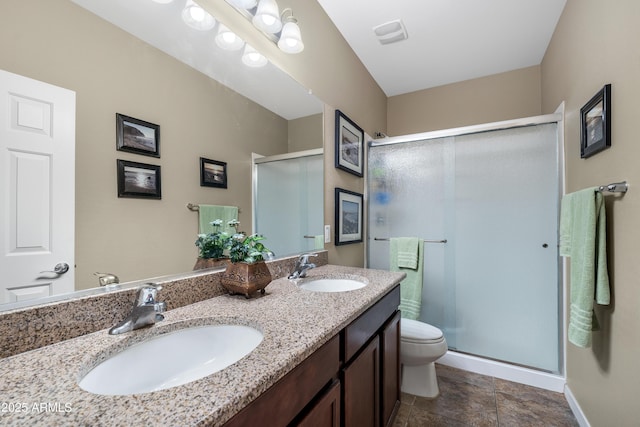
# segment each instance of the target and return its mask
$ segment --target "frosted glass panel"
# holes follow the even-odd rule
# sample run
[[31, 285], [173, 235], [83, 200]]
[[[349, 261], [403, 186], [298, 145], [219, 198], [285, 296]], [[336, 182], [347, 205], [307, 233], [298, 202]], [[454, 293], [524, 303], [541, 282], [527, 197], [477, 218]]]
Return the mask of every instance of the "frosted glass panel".
[[451, 349], [559, 373], [559, 306], [557, 228], [559, 190], [558, 183], [556, 123], [385, 146], [373, 146], [369, 152], [369, 267], [389, 269], [389, 243], [374, 238], [414, 236], [430, 240], [447, 239], [447, 244], [425, 243], [424, 284], [420, 319], [442, 329]]
[[278, 256], [282, 256], [309, 251], [316, 249], [314, 238], [305, 236], [323, 235], [323, 155], [315, 155], [300, 158], [283, 160], [257, 164], [255, 207], [255, 232], [263, 235], [267, 238], [263, 243]]

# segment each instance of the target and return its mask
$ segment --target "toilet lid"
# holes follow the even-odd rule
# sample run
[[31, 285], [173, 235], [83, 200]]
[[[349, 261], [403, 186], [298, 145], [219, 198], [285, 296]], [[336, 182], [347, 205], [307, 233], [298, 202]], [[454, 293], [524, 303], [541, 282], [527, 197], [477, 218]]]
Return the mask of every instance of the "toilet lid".
[[415, 320], [402, 318], [400, 323], [401, 339], [407, 342], [426, 343], [442, 340], [443, 334], [441, 330], [431, 325]]

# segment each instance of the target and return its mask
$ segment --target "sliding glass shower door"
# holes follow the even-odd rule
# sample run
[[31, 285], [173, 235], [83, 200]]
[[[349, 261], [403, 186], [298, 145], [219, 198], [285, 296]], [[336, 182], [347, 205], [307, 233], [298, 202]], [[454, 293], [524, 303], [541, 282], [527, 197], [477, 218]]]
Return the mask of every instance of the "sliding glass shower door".
[[432, 241], [425, 243], [423, 302], [420, 319], [443, 329], [450, 349], [556, 373], [559, 369], [559, 285], [557, 241], [559, 186], [557, 128], [556, 122], [539, 125], [388, 145], [371, 146], [369, 154], [369, 266], [373, 268], [389, 268], [389, 243], [384, 238], [413, 236]]
[[261, 158], [254, 161], [254, 231], [265, 236], [265, 245], [278, 256], [282, 256], [306, 252], [323, 248], [323, 187], [323, 155], [321, 150], [310, 150], [305, 152]]

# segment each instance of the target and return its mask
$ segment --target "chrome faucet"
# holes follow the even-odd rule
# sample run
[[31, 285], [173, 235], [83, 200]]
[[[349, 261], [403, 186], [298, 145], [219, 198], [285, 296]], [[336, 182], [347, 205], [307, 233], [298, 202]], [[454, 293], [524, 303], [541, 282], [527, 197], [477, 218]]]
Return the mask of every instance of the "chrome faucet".
[[98, 277], [99, 282], [100, 286], [107, 286], [117, 284], [119, 283], [119, 279], [116, 275], [109, 273], [105, 273], [95, 272], [94, 275]]
[[164, 319], [163, 315], [158, 313], [164, 312], [167, 305], [163, 302], [157, 302], [157, 294], [163, 287], [152, 283], [147, 283], [139, 290], [131, 312], [125, 319], [110, 329], [109, 334], [114, 335], [123, 333], [151, 325]]
[[309, 257], [316, 257], [319, 255], [316, 253], [306, 253], [301, 255], [300, 255], [296, 263], [294, 271], [288, 276], [288, 279], [295, 279], [302, 278], [306, 277], [307, 271], [317, 266], [313, 263], [309, 263]]

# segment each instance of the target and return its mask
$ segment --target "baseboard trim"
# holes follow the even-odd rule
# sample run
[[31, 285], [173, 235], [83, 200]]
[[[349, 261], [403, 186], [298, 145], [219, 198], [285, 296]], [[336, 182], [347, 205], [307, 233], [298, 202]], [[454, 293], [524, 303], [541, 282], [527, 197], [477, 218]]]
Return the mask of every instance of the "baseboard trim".
[[564, 394], [567, 401], [580, 427], [590, 427], [590, 424], [584, 413], [581, 408], [570, 389], [568, 385], [565, 385]]
[[561, 393], [565, 391], [566, 381], [564, 377], [500, 362], [489, 360], [474, 356], [459, 353], [452, 351], [448, 351], [442, 358], [438, 359], [437, 363], [484, 375], [492, 376], [498, 378]]

